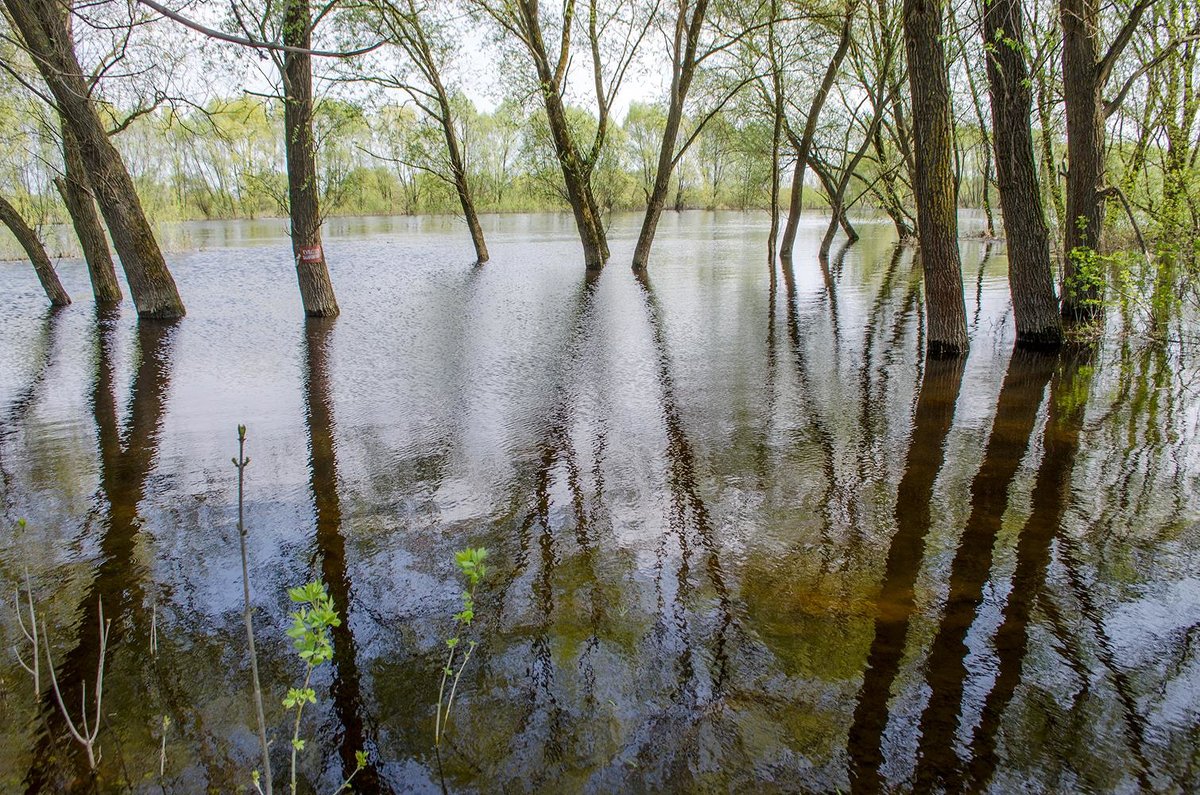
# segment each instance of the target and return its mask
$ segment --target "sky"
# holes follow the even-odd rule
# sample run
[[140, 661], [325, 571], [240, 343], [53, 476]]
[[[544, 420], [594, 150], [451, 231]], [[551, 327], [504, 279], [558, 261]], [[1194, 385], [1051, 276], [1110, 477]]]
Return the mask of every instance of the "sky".
[[[196, 73], [174, 76], [183, 86], [195, 85], [208, 94], [229, 97], [244, 91], [259, 94], [270, 94], [276, 79], [272, 62], [239, 45], [210, 39], [173, 21], [165, 20], [147, 28], [147, 35], [175, 39], [180, 36], [203, 53], [203, 57], [185, 59], [184, 68]], [[448, 82], [468, 96], [480, 111], [491, 112], [504, 99], [507, 90], [503, 49], [496, 41], [492, 29], [463, 20], [459, 51], [447, 74]], [[665, 96], [669, 79], [665, 50], [661, 36], [650, 35], [645, 39], [639, 60], [630, 70], [614, 102], [613, 114], [618, 121], [623, 119], [631, 103], [656, 101]], [[319, 59], [314, 65], [318, 90], [332, 95], [363, 100], [370, 97], [387, 102], [404, 102], [404, 93], [394, 89], [381, 97], [375, 89], [328, 78], [341, 69], [330, 59]], [[578, 46], [568, 74], [568, 101], [595, 108], [589, 58], [584, 48]], [[222, 6], [215, 4], [186, 6], [182, 14], [207, 26], [219, 27], [225, 13]], [[372, 62], [398, 64], [398, 56], [393, 48], [386, 47], [367, 56]], [[337, 41], [318, 41], [314, 46], [337, 49]], [[519, 67], [533, 69], [531, 64], [520, 60]]]

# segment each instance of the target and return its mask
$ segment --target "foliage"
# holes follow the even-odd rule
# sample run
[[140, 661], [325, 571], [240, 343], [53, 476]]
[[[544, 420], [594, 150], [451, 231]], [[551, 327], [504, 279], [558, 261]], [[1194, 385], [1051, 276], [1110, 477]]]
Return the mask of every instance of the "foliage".
[[[458, 666], [455, 670], [455, 659], [460, 647], [460, 636], [456, 634], [445, 641], [450, 654], [442, 669], [434, 734], [435, 746], [439, 748], [449, 723], [449, 719], [460, 678], [477, 644], [475, 640], [468, 640], [466, 650], [458, 661]], [[475, 617], [475, 591], [488, 570], [484, 562], [488, 554], [486, 548], [469, 548], [455, 552], [455, 560], [468, 587], [461, 595], [461, 609], [453, 617], [453, 621], [462, 629], [469, 629]], [[446, 683], [453, 676], [450, 690], [447, 696]]]
[[[316, 691], [310, 686], [313, 673], [317, 667], [333, 658], [333, 646], [329, 630], [341, 625], [341, 620], [323, 582], [316, 581], [288, 589], [288, 598], [299, 608], [291, 613], [292, 625], [286, 633], [292, 640], [297, 655], [305, 665], [303, 684], [299, 687], [290, 687], [282, 703], [285, 708], [295, 712], [291, 745], [290, 789], [293, 795], [297, 792], [297, 754], [305, 748], [306, 742], [300, 737], [302, 715], [306, 705], [317, 703]], [[336, 792], [346, 789], [354, 775], [366, 766], [366, 754], [361, 750], [356, 753], [357, 767]]]

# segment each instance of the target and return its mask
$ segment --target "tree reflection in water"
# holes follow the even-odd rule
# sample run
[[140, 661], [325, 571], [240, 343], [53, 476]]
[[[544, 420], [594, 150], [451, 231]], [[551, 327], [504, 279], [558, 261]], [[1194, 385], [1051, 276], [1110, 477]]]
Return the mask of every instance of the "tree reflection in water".
[[[551, 221], [506, 217], [488, 269], [466, 269], [438, 239], [421, 236], [425, 260], [369, 240], [353, 240], [375, 282], [347, 295], [340, 320], [295, 323], [288, 267], [232, 270], [228, 251], [197, 254], [189, 318], [169, 327], [74, 306], [58, 313], [15, 309], [28, 335], [0, 340], [0, 401], [0, 506], [33, 519], [23, 541], [0, 538], [0, 574], [11, 589], [28, 563], [72, 706], [95, 667], [97, 602], [112, 620], [100, 790], [156, 787], [161, 717], [171, 717], [164, 788], [235, 790], [255, 763], [237, 599], [230, 599], [231, 429], [244, 420], [253, 437], [249, 512], [260, 655], [271, 727], [277, 728], [279, 690], [295, 674], [282, 588], [320, 576], [343, 614], [308, 725], [304, 777], [320, 791], [342, 779], [362, 748], [372, 764], [358, 779], [361, 791], [438, 791], [431, 737], [439, 666], [458, 589], [451, 554], [464, 546], [487, 546], [491, 571], [479, 597], [478, 650], [464, 676], [443, 755], [448, 790], [608, 791], [1146, 789], [1193, 789], [1200, 645], [1193, 605], [1200, 577], [1194, 499], [1200, 464], [1190, 351], [1108, 339], [1089, 355], [1010, 355], [1002, 249], [969, 242], [974, 340], [967, 362], [925, 361], [921, 275], [910, 251], [866, 223], [854, 248], [763, 274], [756, 228], [681, 215], [679, 239], [665, 238], [650, 284], [617, 267], [587, 279], [560, 266], [570, 252]], [[49, 792], [88, 786], [87, 769], [45, 691], [32, 718], [27, 700], [0, 697], [2, 788]], [[237, 308], [216, 299], [232, 272], [245, 281]], [[28, 682], [7, 654], [0, 667], [5, 682]], [[387, 312], [369, 311], [379, 293], [395, 300]], [[155, 619], [159, 653], [147, 653]]]

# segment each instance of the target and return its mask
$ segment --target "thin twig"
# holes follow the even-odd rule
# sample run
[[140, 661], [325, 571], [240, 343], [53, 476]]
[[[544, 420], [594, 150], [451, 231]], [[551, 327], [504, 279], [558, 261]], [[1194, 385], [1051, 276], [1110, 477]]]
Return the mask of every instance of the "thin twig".
[[242, 570], [244, 603], [243, 618], [251, 665], [252, 683], [261, 755], [262, 777], [265, 781], [265, 794], [272, 795], [272, 775], [257, 657], [253, 629], [248, 567], [247, 536], [244, 520], [244, 471], [250, 462], [249, 458], [244, 456], [246, 429], [245, 425], [238, 425], [239, 454], [232, 462], [238, 471], [238, 532]]
[[451, 671], [456, 648], [452, 647], [447, 662], [443, 668], [441, 682], [439, 689], [439, 696], [435, 721], [435, 747], [440, 745], [442, 733], [442, 706], [445, 686], [448, 676]]
[[102, 602], [98, 602], [98, 619], [100, 627], [99, 652], [95, 697], [96, 713], [95, 723], [90, 726], [87, 719], [86, 684], [81, 688], [82, 711], [81, 716], [84, 728], [81, 733], [64, 703], [56, 675], [44, 622], [42, 634], [55, 698], [71, 735], [85, 748], [91, 770], [95, 772], [99, 758], [94, 747], [101, 724], [101, 716], [104, 669], [110, 622], [104, 619]]
[[17, 647], [13, 647], [18, 663], [32, 676], [34, 684], [34, 696], [36, 701], [40, 696], [41, 689], [40, 678], [40, 652], [38, 644], [38, 631], [37, 620], [34, 606], [30, 576], [26, 567], [25, 572], [25, 579], [30, 623], [28, 628], [23, 619], [19, 596], [19, 590], [14, 593], [14, 605], [20, 628], [22, 633], [32, 646], [33, 656], [31, 665], [26, 663]]

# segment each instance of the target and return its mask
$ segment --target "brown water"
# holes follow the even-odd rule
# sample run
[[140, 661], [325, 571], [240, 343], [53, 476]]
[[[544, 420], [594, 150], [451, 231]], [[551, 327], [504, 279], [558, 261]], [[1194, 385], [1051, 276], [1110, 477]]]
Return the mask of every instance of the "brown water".
[[[0, 569], [7, 604], [27, 568], [72, 714], [96, 668], [98, 602], [112, 623], [105, 675], [99, 789], [183, 792], [245, 788], [258, 759], [243, 630], [236, 522], [235, 424], [248, 424], [247, 511], [256, 623], [276, 772], [284, 785], [289, 735], [280, 698], [302, 673], [286, 637], [286, 586], [323, 578], [346, 619], [334, 635], [335, 658], [315, 679], [319, 703], [306, 714], [301, 786], [331, 793], [365, 748], [371, 763], [357, 778], [361, 791], [837, 790], [1182, 791], [1200, 788], [1200, 582], [1196, 372], [1190, 353], [1113, 338], [1087, 354], [1014, 356], [1003, 246], [963, 240], [972, 351], [965, 363], [924, 362], [921, 280], [911, 251], [894, 249], [887, 224], [863, 221], [863, 241], [824, 269], [814, 256], [823, 220], [807, 224], [794, 273], [766, 268], [763, 216], [694, 213], [664, 218], [648, 285], [626, 268], [638, 219], [617, 218], [613, 266], [587, 281], [566, 216], [491, 218], [492, 264], [473, 268], [465, 235], [444, 219], [339, 221], [327, 243], [343, 317], [304, 322], [284, 239], [236, 225], [198, 225], [189, 233], [204, 249], [171, 260], [190, 314], [176, 325], [138, 325], [131, 309], [97, 316], [78, 262], [60, 266], [76, 305], [48, 313], [28, 265], [0, 264], [6, 310], [0, 344], [0, 464], [4, 514]], [[9, 648], [21, 640], [12, 607], [4, 609], [0, 704], [0, 789], [53, 791], [87, 784], [85, 758], [67, 739], [47, 682], [38, 698]], [[465, 545], [487, 546], [492, 567], [478, 600], [477, 650], [463, 676], [440, 772], [431, 743], [440, 667], [460, 588], [451, 556]]]

